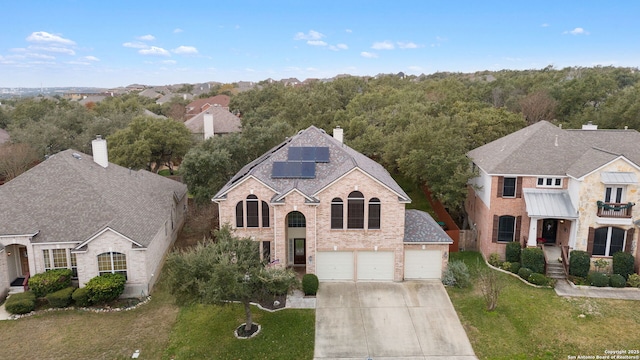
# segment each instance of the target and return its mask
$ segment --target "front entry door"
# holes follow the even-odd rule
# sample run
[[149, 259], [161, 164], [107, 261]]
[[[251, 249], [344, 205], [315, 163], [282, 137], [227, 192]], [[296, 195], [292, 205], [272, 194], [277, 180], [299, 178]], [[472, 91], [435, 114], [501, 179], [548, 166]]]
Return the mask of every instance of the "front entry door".
[[294, 239], [294, 265], [302, 265], [306, 264], [306, 260], [305, 239]]
[[555, 243], [556, 241], [557, 225], [557, 220], [555, 219], [544, 219], [543, 221], [542, 238], [543, 238], [545, 239], [545, 243]]
[[21, 265], [22, 275], [25, 276], [29, 271], [28, 255], [26, 247], [21, 247], [19, 250], [19, 254]]

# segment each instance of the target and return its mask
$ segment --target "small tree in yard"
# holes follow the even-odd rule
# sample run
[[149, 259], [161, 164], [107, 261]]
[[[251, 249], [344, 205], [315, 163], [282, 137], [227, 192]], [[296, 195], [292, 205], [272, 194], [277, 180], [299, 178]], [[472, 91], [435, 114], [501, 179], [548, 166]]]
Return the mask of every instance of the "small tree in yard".
[[504, 286], [503, 281], [499, 277], [498, 272], [490, 269], [481, 269], [478, 274], [478, 283], [480, 287], [481, 292], [485, 300], [487, 307], [487, 311], [493, 311], [497, 307], [498, 301], [499, 296]]
[[243, 304], [246, 319], [244, 329], [244, 334], [250, 334], [254, 332], [250, 302], [256, 299], [264, 293], [266, 288], [272, 291], [284, 292], [296, 281], [295, 274], [291, 271], [286, 277], [279, 269], [277, 274], [270, 274], [274, 269], [266, 268], [260, 259], [258, 243], [248, 238], [238, 238], [231, 233], [230, 226], [226, 225], [215, 233], [216, 242], [201, 243], [190, 249], [172, 253], [167, 260], [168, 285], [171, 293], [175, 295], [178, 303], [183, 304], [193, 303], [214, 304], [224, 304], [230, 301], [237, 301]]

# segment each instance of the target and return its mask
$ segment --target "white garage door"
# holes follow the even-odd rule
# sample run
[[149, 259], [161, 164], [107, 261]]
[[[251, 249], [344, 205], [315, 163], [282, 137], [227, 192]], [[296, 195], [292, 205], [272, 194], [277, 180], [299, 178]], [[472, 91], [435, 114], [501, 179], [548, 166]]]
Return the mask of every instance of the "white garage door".
[[357, 280], [373, 280], [378, 281], [383, 280], [385, 281], [394, 279], [394, 253], [385, 251], [371, 252], [373, 251], [359, 251], [357, 254]]
[[440, 279], [441, 277], [442, 268], [441, 251], [439, 250], [405, 250], [405, 279]]
[[317, 252], [316, 257], [316, 270], [319, 280], [354, 280], [354, 259], [353, 252]]

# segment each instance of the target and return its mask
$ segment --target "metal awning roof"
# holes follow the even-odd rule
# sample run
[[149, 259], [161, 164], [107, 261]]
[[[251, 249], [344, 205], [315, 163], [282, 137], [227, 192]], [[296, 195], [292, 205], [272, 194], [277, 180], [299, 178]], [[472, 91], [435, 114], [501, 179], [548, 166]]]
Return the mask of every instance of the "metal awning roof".
[[573, 219], [578, 219], [578, 214], [571, 202], [568, 192], [563, 190], [523, 189], [527, 212], [529, 217], [542, 218]]
[[636, 174], [631, 172], [601, 172], [601, 179], [602, 183], [607, 184], [634, 184], [638, 183]]

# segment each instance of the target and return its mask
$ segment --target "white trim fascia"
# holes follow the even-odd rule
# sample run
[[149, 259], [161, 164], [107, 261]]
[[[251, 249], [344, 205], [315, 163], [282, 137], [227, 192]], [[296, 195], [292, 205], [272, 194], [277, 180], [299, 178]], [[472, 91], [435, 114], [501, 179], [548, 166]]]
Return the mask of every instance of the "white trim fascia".
[[31, 238], [37, 235], [40, 231], [35, 232], [37, 233], [29, 234], [22, 234], [4, 235], [0, 235], [0, 238], [19, 237], [31, 237]]
[[78, 241], [67, 241], [63, 242], [40, 242], [32, 243], [32, 245], [36, 246], [53, 245], [72, 244], [77, 244], [80, 242]]
[[626, 162], [637, 170], [640, 171], [640, 166], [634, 163], [626, 157], [623, 155], [619, 155], [619, 156], [612, 160], [596, 168], [590, 172], [584, 175], [577, 179], [583, 180], [584, 179], [588, 176], [602, 170], [602, 168], [603, 168], [609, 165], [618, 160], [622, 160]]
[[[385, 184], [359, 167], [355, 165], [353, 168], [320, 189], [312, 195], [317, 197], [319, 194], [345, 177], [357, 170], [388, 190], [398, 196], [398, 198], [404, 198], [404, 196], [391, 188]], [[406, 203], [411, 203], [410, 199], [407, 194], [407, 200], [403, 200], [399, 202]]]
[[449, 245], [455, 243], [452, 241], [450, 242], [403, 242], [403, 245], [413, 245], [411, 244], [420, 245]]
[[487, 173], [489, 176], [494, 177], [534, 177], [538, 178], [541, 177], [545, 177], [566, 178], [571, 176], [567, 174], [566, 173], [561, 175], [557, 174], [497, 174], [499, 173], [493, 174]]
[[248, 175], [243, 179], [227, 189], [227, 190], [217, 196], [212, 198], [212, 201], [216, 201], [222, 197], [223, 196], [229, 193], [229, 192], [237, 187], [249, 179], [253, 179], [255, 180], [264, 186], [268, 189], [272, 191], [276, 194], [280, 193], [253, 175]]
[[306, 199], [310, 200], [311, 201], [317, 200], [318, 199], [314, 199], [303, 193], [297, 188], [293, 188], [287, 192], [280, 195], [276, 198], [276, 202], [278, 200], [283, 199], [293, 192], [297, 192], [298, 193]]
[[113, 229], [108, 226], [103, 229], [75, 247], [75, 249], [77, 249], [81, 248], [89, 243], [107, 231], [111, 231], [136, 245], [141, 248], [145, 248], [142, 245], [128, 237]]

